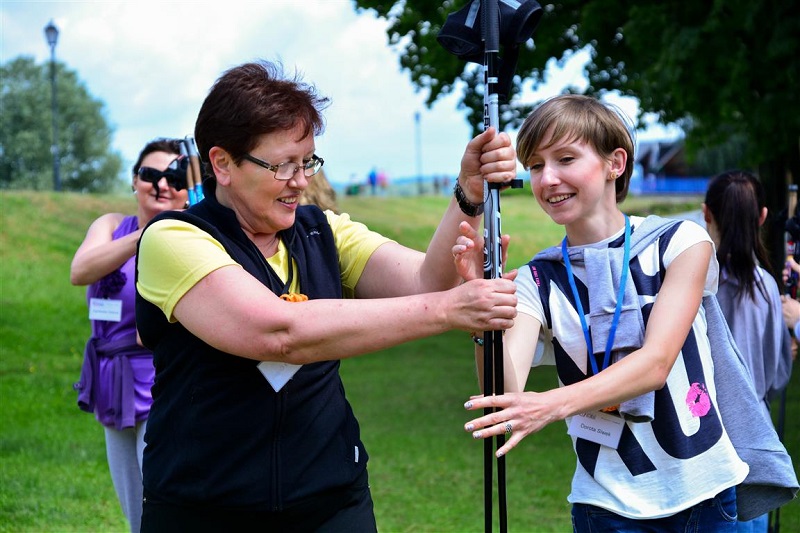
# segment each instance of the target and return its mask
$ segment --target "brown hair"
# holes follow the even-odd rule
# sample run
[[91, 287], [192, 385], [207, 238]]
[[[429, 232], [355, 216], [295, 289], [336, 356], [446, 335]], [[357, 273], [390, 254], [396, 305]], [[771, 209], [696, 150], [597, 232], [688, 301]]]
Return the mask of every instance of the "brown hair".
[[324, 122], [321, 112], [329, 103], [328, 99], [317, 94], [314, 87], [301, 81], [298, 73], [292, 78], [285, 77], [281, 65], [262, 60], [234, 67], [224, 72], [215, 82], [201, 107], [195, 126], [195, 138], [202, 160], [207, 163], [209, 151], [216, 145], [230, 154], [236, 164], [257, 145], [259, 137], [278, 131], [287, 131], [299, 124], [303, 126], [303, 138], [311, 134], [320, 135], [324, 129]]
[[768, 273], [772, 271], [768, 258], [768, 254], [760, 237], [760, 218], [762, 210], [766, 205], [766, 198], [763, 186], [755, 175], [746, 171], [735, 169], [715, 175], [709, 182], [704, 202], [711, 213], [719, 230], [720, 242], [716, 252], [717, 259], [726, 272], [738, 281], [737, 297], [741, 298], [745, 294], [754, 299], [755, 295], [754, 287], [758, 287], [765, 299], [769, 300], [768, 294], [760, 279], [756, 277], [755, 268], [759, 263]]
[[137, 175], [143, 161], [146, 156], [154, 152], [164, 152], [170, 154], [180, 155], [180, 145], [181, 141], [177, 139], [163, 138], [158, 138], [147, 143], [140, 153], [132, 168], [133, 176]]
[[[517, 141], [517, 153], [519, 161], [528, 169], [530, 159], [537, 150], [546, 148], [564, 139], [584, 141], [591, 145], [600, 156], [609, 159], [614, 150], [621, 148], [627, 152], [626, 170], [616, 179], [616, 203], [622, 202], [627, 195], [634, 164], [634, 142], [631, 128], [627, 123], [625, 115], [616, 107], [588, 96], [568, 94], [554, 97], [541, 104], [525, 120], [518, 134]], [[545, 136], [552, 127], [552, 137], [548, 146], [540, 146]]]

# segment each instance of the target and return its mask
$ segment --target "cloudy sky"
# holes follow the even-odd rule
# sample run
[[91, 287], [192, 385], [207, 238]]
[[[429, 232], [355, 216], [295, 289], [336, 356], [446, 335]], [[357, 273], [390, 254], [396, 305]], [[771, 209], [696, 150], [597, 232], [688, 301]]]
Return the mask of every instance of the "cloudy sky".
[[[420, 169], [424, 175], [456, 173], [464, 146], [471, 132], [454, 96], [437, 102], [431, 110], [424, 107], [424, 94], [415, 92], [407, 73], [400, 70], [397, 51], [387, 45], [386, 24], [371, 12], [356, 13], [351, 0], [244, 0], [206, 1], [140, 0], [68, 1], [0, 0], [0, 63], [21, 55], [32, 56], [39, 63], [49, 61], [50, 51], [42, 30], [51, 19], [60, 30], [55, 57], [78, 74], [92, 95], [105, 103], [108, 122], [115, 128], [114, 148], [120, 152], [128, 169], [144, 143], [157, 136], [181, 137], [192, 134], [195, 117], [211, 84], [228, 67], [259, 58], [282, 61], [288, 71], [296, 68], [332, 102], [326, 113], [326, 131], [317, 141], [317, 153], [325, 159], [326, 174], [331, 181], [347, 182], [352, 175], [362, 179], [373, 166], [384, 169], [391, 178], [414, 177]], [[554, 71], [549, 85], [525, 97], [535, 99], [557, 93], [567, 84], [583, 84], [579, 61], [560, 71]], [[637, 109], [633, 101], [618, 102], [631, 114]], [[643, 137], [668, 135], [657, 128]], [[414, 119], [420, 113], [419, 125]]]

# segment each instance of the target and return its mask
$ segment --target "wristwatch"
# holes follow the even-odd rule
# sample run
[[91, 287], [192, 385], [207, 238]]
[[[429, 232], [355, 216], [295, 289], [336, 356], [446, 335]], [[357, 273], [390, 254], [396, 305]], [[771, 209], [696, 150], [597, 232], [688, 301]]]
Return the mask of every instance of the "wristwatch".
[[462, 212], [468, 216], [473, 217], [479, 216], [484, 213], [484, 207], [483, 203], [475, 204], [469, 201], [458, 181], [455, 182], [454, 191], [455, 198]]

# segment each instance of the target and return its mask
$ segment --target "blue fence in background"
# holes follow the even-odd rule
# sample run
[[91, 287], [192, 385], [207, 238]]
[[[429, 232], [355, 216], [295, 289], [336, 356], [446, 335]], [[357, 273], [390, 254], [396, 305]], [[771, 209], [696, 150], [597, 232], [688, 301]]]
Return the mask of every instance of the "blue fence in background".
[[[701, 195], [705, 193], [709, 181], [709, 177], [653, 177], [643, 178], [638, 173], [634, 173], [629, 188], [629, 194], [634, 195]], [[377, 189], [374, 194], [390, 196], [395, 195], [402, 196], [425, 195], [432, 194], [451, 195], [455, 177], [438, 176], [435, 178], [427, 175], [421, 178], [401, 178], [391, 180], [385, 189]], [[373, 192], [367, 184], [346, 184], [335, 182], [331, 184], [338, 195], [345, 195], [354, 192], [352, 189], [355, 185], [355, 194], [372, 195]], [[528, 173], [522, 173], [517, 176], [525, 181], [529, 181]]]
[[692, 195], [705, 193], [709, 179], [708, 177], [658, 177], [642, 178], [635, 175], [631, 181], [629, 189], [630, 194], [637, 195], [656, 195], [660, 194], [669, 195], [679, 195], [683, 194]]

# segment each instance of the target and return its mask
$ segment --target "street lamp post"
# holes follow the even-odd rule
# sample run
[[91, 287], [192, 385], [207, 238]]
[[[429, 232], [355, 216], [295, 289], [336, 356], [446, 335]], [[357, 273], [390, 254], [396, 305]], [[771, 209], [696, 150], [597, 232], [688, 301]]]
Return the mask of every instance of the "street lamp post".
[[421, 115], [418, 110], [415, 114], [416, 152], [417, 158], [416, 167], [418, 191], [418, 195], [422, 195], [424, 192], [421, 157], [421, 138], [420, 123]]
[[60, 157], [58, 143], [58, 123], [57, 119], [58, 115], [57, 102], [56, 94], [57, 94], [56, 80], [55, 49], [59, 33], [58, 29], [51, 20], [44, 29], [44, 32], [51, 51], [50, 71], [51, 91], [52, 125], [52, 140], [51, 151], [53, 159], [53, 185], [55, 191], [61, 191], [60, 168]]

